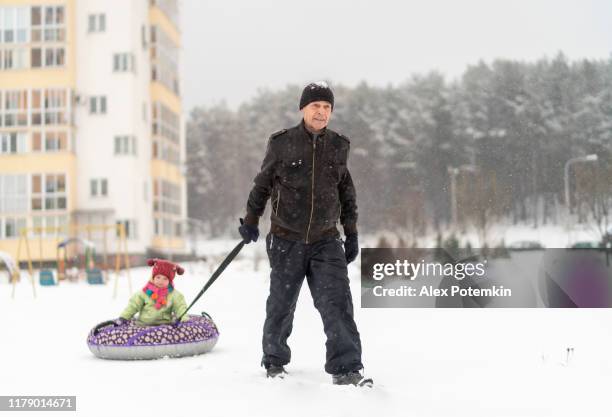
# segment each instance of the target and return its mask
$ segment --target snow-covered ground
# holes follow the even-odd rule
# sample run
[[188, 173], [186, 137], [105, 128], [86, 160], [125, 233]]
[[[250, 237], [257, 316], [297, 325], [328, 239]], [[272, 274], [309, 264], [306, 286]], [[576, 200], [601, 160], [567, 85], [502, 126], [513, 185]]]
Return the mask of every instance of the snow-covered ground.
[[[77, 395], [77, 411], [57, 414], [87, 416], [289, 416], [609, 416], [612, 412], [609, 391], [612, 384], [612, 310], [492, 309], [481, 310], [401, 309], [360, 309], [359, 267], [351, 263], [350, 270], [358, 326], [362, 336], [365, 372], [375, 380], [374, 389], [333, 386], [323, 367], [325, 355], [323, 327], [306, 286], [301, 293], [290, 343], [294, 355], [286, 380], [267, 380], [260, 365], [261, 336], [268, 285], [268, 264], [265, 258], [254, 272], [255, 252], [263, 253], [263, 243], [244, 247], [243, 252], [195, 306], [195, 313], [204, 310], [211, 314], [222, 332], [215, 350], [199, 357], [128, 362], [99, 360], [90, 353], [85, 342], [88, 331], [98, 322], [118, 316], [130, 296], [125, 276], [120, 279], [118, 299], [112, 299], [113, 283], [103, 286], [63, 283], [57, 287], [38, 287], [35, 300], [27, 278], [18, 285], [14, 301], [7, 283], [0, 284], [0, 310], [4, 331], [0, 343], [0, 395]], [[187, 274], [176, 279], [177, 288], [191, 300], [211, 274], [209, 264], [187, 264]], [[131, 273], [134, 291], [141, 289], [149, 276], [149, 268], [134, 268]], [[233, 243], [216, 243], [229, 250]], [[575, 349], [568, 359], [567, 348]]]

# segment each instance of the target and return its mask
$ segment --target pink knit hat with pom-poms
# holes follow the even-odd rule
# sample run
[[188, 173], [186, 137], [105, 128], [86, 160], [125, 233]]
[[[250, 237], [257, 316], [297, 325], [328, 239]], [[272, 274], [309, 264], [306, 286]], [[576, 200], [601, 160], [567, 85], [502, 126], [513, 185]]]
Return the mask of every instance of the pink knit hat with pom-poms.
[[152, 270], [152, 278], [158, 275], [163, 275], [167, 277], [172, 285], [175, 274], [181, 275], [184, 273], [184, 269], [180, 266], [176, 264], [166, 260], [160, 259], [149, 259], [147, 262], [148, 265], [153, 267]]

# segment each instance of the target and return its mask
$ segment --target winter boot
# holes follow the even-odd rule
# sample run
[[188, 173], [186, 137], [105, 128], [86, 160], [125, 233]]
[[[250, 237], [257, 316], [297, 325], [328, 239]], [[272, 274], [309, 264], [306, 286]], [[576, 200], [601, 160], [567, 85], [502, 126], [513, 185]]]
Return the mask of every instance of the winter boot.
[[334, 385], [351, 385], [363, 387], [364, 386], [373, 387], [373, 380], [370, 378], [364, 378], [362, 374], [358, 371], [351, 372], [342, 374], [333, 374], [332, 379]]
[[266, 374], [268, 378], [284, 378], [287, 373], [283, 366], [281, 365], [268, 364], [264, 367], [266, 367]]

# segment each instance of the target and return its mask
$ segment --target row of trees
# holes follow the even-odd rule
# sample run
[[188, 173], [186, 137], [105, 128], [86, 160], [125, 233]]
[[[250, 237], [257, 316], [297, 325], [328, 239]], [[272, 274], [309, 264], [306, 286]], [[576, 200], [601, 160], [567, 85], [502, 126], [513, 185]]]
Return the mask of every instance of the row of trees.
[[[351, 137], [351, 171], [357, 186], [361, 228], [369, 231], [405, 227], [417, 235], [432, 227], [439, 230], [452, 221], [490, 224], [503, 219], [515, 222], [529, 222], [535, 225], [559, 221], [559, 213], [564, 210], [564, 164], [572, 157], [589, 154], [599, 155], [595, 167], [576, 165], [571, 178], [572, 194], [589, 209], [590, 200], [597, 199], [597, 207], [610, 207], [612, 147], [612, 60], [587, 60], [572, 62], [560, 54], [553, 59], [542, 59], [532, 63], [502, 60], [488, 64], [481, 62], [468, 68], [460, 79], [450, 82], [438, 73], [415, 75], [400, 85], [381, 88], [362, 83], [353, 88], [335, 84], [336, 105], [330, 127]], [[206, 221], [213, 236], [226, 232], [244, 212], [247, 195], [264, 153], [267, 137], [276, 130], [297, 124], [301, 117], [296, 109], [302, 86], [291, 85], [280, 91], [262, 91], [234, 112], [222, 105], [206, 108], [194, 108], [187, 127], [189, 216]]]

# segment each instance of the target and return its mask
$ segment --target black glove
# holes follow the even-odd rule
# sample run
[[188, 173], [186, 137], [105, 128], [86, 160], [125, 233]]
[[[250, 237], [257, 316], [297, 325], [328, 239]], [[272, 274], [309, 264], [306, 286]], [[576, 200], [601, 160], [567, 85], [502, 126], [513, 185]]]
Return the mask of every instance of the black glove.
[[244, 219], [240, 218], [240, 223], [241, 225], [238, 230], [245, 244], [251, 243], [252, 242], [256, 242], [259, 236], [258, 226], [256, 225], [245, 224]]
[[344, 247], [347, 264], [348, 264], [355, 260], [359, 252], [358, 235], [357, 233], [347, 235], [344, 243]]

